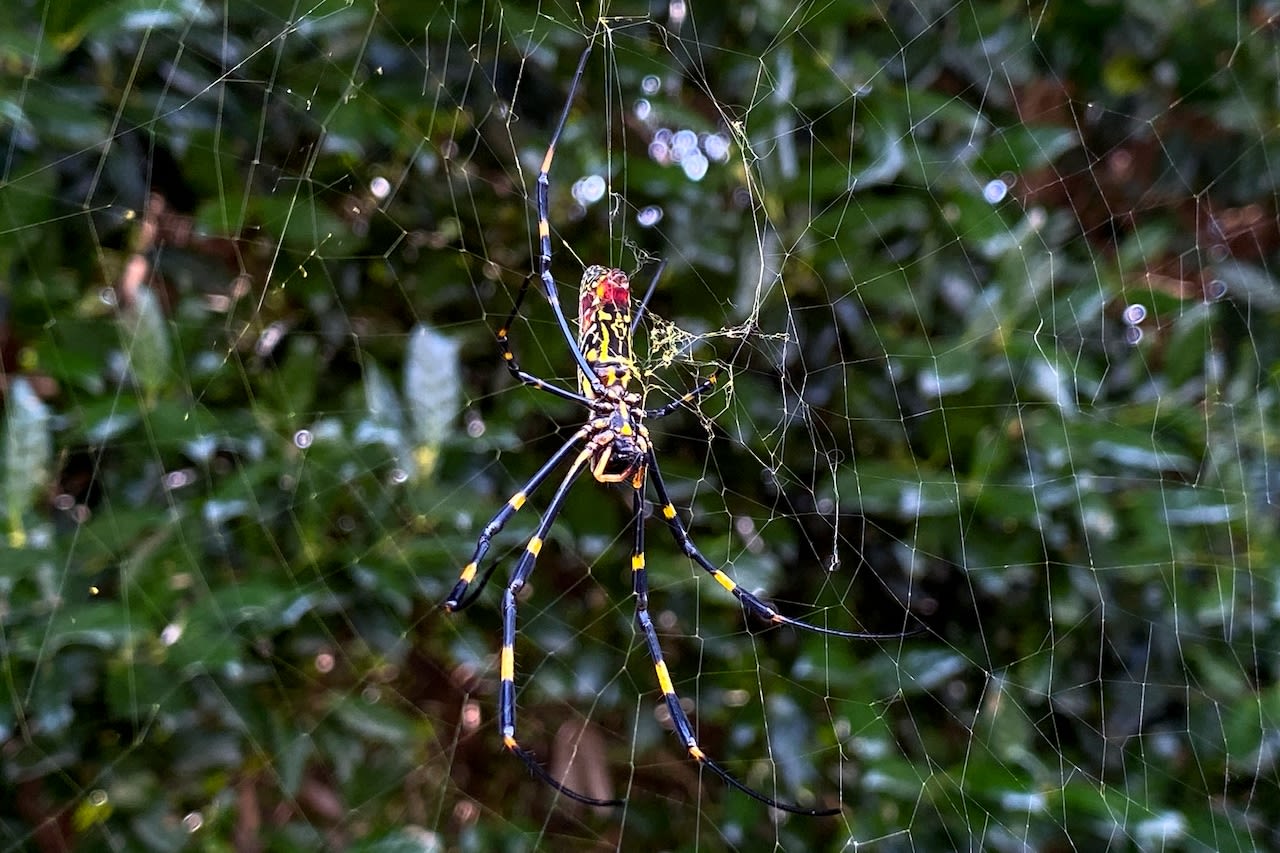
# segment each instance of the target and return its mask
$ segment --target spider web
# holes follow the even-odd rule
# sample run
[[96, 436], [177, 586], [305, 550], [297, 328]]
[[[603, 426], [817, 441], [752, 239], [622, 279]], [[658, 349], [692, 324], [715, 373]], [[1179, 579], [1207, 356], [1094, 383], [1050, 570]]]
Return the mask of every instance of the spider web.
[[[1280, 324], [1275, 4], [802, 3], [795, 4], [261, 3], [33, 1], [0, 22], [0, 335], [6, 541], [0, 569], [0, 849], [524, 849], [575, 843], [600, 848], [1238, 849], [1275, 849], [1280, 739], [1277, 426]], [[705, 752], [764, 795], [842, 814], [810, 819], [773, 812], [698, 769], [672, 734], [630, 597], [629, 495], [584, 479], [573, 489], [521, 597], [516, 661], [519, 736], [557, 778], [592, 797], [626, 797], [625, 809], [582, 808], [532, 778], [496, 732], [500, 585], [554, 491], [555, 474], [494, 541], [495, 584], [461, 615], [439, 611], [485, 523], [583, 419], [578, 406], [512, 382], [492, 341], [537, 253], [533, 183], [585, 45], [594, 46], [554, 159], [550, 200], [555, 272], [568, 315], [585, 264], [618, 265], [642, 293], [665, 261], [637, 338], [648, 406], [659, 406], [719, 370], [717, 391], [649, 427], [676, 507], [706, 557], [786, 614], [832, 628], [905, 635], [861, 642], [757, 624], [673, 544], [658, 515], [646, 527], [651, 606], [673, 678]], [[573, 361], [544, 300], [529, 298], [510, 335], [521, 365], [543, 379], [574, 389]]]

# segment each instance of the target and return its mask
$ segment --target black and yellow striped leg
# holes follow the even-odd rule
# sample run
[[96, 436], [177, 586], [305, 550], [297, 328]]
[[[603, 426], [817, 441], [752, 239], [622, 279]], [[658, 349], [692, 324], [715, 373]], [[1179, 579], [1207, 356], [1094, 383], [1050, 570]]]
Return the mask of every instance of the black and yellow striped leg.
[[684, 395], [661, 406], [654, 410], [645, 412], [644, 417], [650, 420], [659, 419], [668, 415], [686, 403], [701, 397], [714, 387], [717, 381], [717, 374], [712, 374]]
[[517, 562], [510, 581], [504, 591], [501, 606], [503, 634], [500, 662], [499, 725], [504, 746], [522, 760], [533, 774], [565, 796], [587, 805], [598, 806], [617, 806], [623, 804], [621, 800], [594, 798], [575, 791], [554, 778], [539, 763], [533, 753], [520, 745], [516, 738], [516, 695], [514, 677], [514, 646], [516, 635], [517, 597], [532, 571], [545, 538], [560, 511], [571, 486], [582, 472], [591, 452], [589, 448], [580, 452], [554, 494], [535, 532]]
[[875, 640], [900, 639], [910, 634], [892, 633], [887, 634], [846, 631], [824, 627], [783, 615], [753, 594], [743, 589], [726, 574], [711, 563], [697, 548], [679, 518], [662, 478], [655, 452], [650, 448], [648, 455], [648, 472], [657, 492], [661, 505], [661, 512], [677, 545], [721, 586], [736, 597], [747, 611], [774, 624], [782, 624], [817, 633], [845, 638]]
[[574, 433], [529, 480], [522, 488], [512, 495], [503, 507], [486, 525], [479, 536], [473, 556], [461, 573], [458, 581], [442, 605], [447, 611], [456, 612], [466, 608], [476, 600], [497, 563], [492, 564], [481, 577], [480, 582], [470, 596], [463, 599], [476, 577], [478, 566], [489, 549], [493, 537], [499, 533], [514, 514], [521, 509], [527, 499], [545, 480], [550, 474], [590, 431], [586, 426]]
[[526, 293], [535, 277], [531, 275], [525, 278], [519, 290], [512, 309], [504, 323], [497, 331], [495, 336], [505, 363], [508, 369], [516, 379], [522, 383], [588, 407], [592, 407], [592, 402], [583, 395], [555, 386], [524, 370], [520, 366], [510, 345], [509, 334], [512, 325], [518, 315]]
[[571, 83], [566, 102], [550, 141], [539, 172], [535, 189], [539, 250], [536, 272], [542, 283], [544, 294], [551, 306], [561, 332], [574, 356], [576, 363], [595, 392], [603, 396], [603, 383], [587, 361], [570, 328], [559, 301], [557, 288], [552, 273], [552, 249], [549, 218], [549, 173], [559, 139], [565, 126], [592, 47], [589, 43], [582, 55]]
[[777, 800], [748, 786], [706, 755], [699, 746], [690, 721], [682, 707], [663, 656], [656, 630], [648, 611], [648, 590], [644, 551], [643, 497], [641, 489], [635, 489], [633, 521], [635, 533], [635, 542], [632, 559], [633, 589], [636, 600], [636, 617], [655, 667], [657, 679], [675, 731], [690, 757], [723, 779], [726, 783], [761, 802], [774, 808], [793, 813], [812, 816], [827, 816], [839, 814], [840, 808], [810, 809], [794, 804]]

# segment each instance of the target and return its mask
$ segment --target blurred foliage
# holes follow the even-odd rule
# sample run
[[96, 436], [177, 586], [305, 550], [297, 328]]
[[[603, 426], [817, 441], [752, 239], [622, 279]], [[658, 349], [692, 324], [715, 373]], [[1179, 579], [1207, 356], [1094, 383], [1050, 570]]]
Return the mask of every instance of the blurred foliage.
[[[616, 4], [606, 31], [565, 3], [254, 3], [29, 1], [0, 20], [0, 355], [3, 359], [5, 547], [0, 567], [0, 846], [6, 849], [516, 850], [578, 842], [598, 847], [842, 849], [855, 841], [892, 849], [1276, 849], [1279, 808], [1280, 335], [1275, 3], [866, 3]], [[653, 400], [679, 393], [720, 362], [725, 389], [652, 428], [670, 487], [704, 553], [790, 612], [839, 628], [924, 631], [902, 640], [858, 643], [755, 626], [651, 524], [648, 558], [667, 658], [708, 752], [757, 788], [817, 805], [846, 804], [839, 819], [782, 818], [697, 771], [662, 724], [650, 661], [632, 631], [625, 495], [582, 482], [571, 495], [522, 604], [518, 661], [521, 737], [556, 769], [587, 722], [577, 758], [629, 799], [626, 811], [592, 812], [557, 799], [502, 750], [495, 728], [496, 590], [456, 618], [437, 610], [484, 522], [565, 438], [579, 410], [510, 382], [491, 337], [533, 261], [532, 184], [584, 44], [596, 43], [556, 157], [551, 188], [557, 271], [569, 307], [582, 263], [607, 260], [649, 278], [659, 256], [669, 261], [640, 344], [653, 350]], [[572, 387], [572, 363], [544, 304], [534, 304], [512, 331], [524, 367]], [[662, 153], [660, 127], [720, 135], [730, 153], [696, 181]], [[532, 531], [543, 494], [496, 541], [504, 562]], [[601, 201], [575, 202], [575, 179], [604, 177]]]

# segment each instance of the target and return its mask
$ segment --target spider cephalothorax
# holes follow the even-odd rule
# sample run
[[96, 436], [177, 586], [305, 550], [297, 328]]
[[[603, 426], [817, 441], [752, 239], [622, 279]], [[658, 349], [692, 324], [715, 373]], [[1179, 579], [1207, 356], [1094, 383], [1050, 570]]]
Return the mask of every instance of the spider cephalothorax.
[[592, 451], [590, 470], [596, 480], [603, 483], [629, 482], [632, 487], [638, 489], [643, 486], [647, 456], [651, 446], [647, 429], [640, 422], [645, 413], [638, 405], [640, 395], [623, 391], [620, 385], [606, 385], [605, 396], [592, 399], [598, 406], [596, 415], [588, 423], [588, 441]]

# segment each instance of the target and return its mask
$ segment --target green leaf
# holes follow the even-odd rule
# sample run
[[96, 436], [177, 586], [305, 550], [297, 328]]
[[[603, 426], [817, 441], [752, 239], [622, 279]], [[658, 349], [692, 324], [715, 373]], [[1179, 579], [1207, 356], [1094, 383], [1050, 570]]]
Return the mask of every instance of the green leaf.
[[3, 491], [9, 530], [9, 544], [17, 549], [25, 545], [27, 537], [23, 516], [34, 497], [47, 487], [51, 475], [52, 447], [49, 410], [25, 378], [17, 376], [11, 384], [6, 408]]
[[901, 665], [903, 690], [907, 693], [922, 693], [939, 689], [948, 682], [964, 673], [971, 665], [961, 655], [941, 649], [934, 650], [912, 650], [903, 655]]
[[431, 478], [438, 460], [440, 449], [449, 436], [461, 406], [461, 370], [458, 341], [440, 333], [426, 323], [419, 323], [411, 333], [404, 369], [404, 396], [408, 404], [411, 436], [415, 446], [413, 455], [416, 475], [423, 480]]
[[947, 475], [931, 476], [916, 466], [869, 458], [859, 460], [841, 469], [837, 476], [841, 504], [856, 512], [893, 517], [914, 521], [927, 516], [954, 516], [964, 495], [959, 489], [955, 478]]
[[144, 286], [137, 289], [132, 302], [120, 315], [121, 334], [131, 373], [143, 392], [144, 399], [148, 405], [154, 403], [173, 378], [171, 344], [168, 323], [158, 299], [150, 288]]
[[1041, 166], [1052, 163], [1060, 156], [1080, 144], [1079, 134], [1073, 129], [1048, 126], [1016, 125], [1002, 129], [988, 138], [976, 165], [980, 178], [994, 178], [1010, 172], [1014, 175], [1023, 174]]
[[387, 705], [369, 701], [360, 695], [340, 697], [334, 707], [335, 716], [351, 731], [359, 736], [400, 748], [412, 749], [421, 734], [420, 727], [401, 712]]
[[437, 833], [421, 827], [410, 826], [397, 829], [385, 835], [364, 840], [348, 848], [351, 853], [437, 853], [446, 849], [442, 836]]
[[105, 600], [65, 605], [47, 623], [47, 635], [22, 637], [23, 642], [15, 645], [15, 651], [25, 656], [45, 657], [73, 645], [84, 645], [104, 651], [112, 651], [131, 648], [143, 637], [146, 627], [128, 609], [118, 602]]
[[402, 404], [393, 386], [377, 363], [367, 357], [364, 363], [364, 398], [367, 414], [355, 430], [354, 439], [357, 444], [381, 445], [391, 452], [397, 465], [408, 472], [413, 466], [413, 456], [407, 443]]

